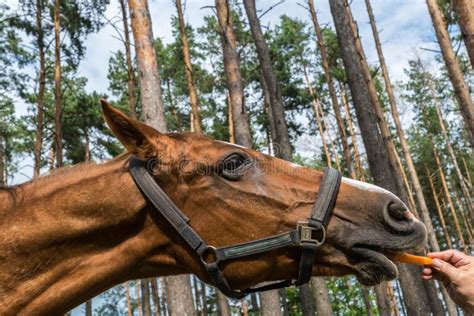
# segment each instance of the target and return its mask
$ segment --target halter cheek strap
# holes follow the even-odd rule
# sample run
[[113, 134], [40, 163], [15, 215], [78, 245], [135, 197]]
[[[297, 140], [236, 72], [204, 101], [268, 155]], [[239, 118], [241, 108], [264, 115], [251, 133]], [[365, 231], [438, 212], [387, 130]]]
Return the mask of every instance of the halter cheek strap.
[[[155, 207], [158, 212], [170, 223], [189, 246], [196, 252], [217, 288], [225, 295], [232, 298], [241, 298], [250, 293], [274, 289], [294, 285], [301, 285], [307, 283], [311, 277], [317, 248], [324, 243], [326, 235], [326, 228], [332, 215], [341, 182], [341, 175], [336, 169], [326, 168], [321, 182], [316, 201], [307, 220], [298, 222], [296, 228], [290, 231], [268, 237], [247, 242], [219, 248], [208, 245], [190, 225], [190, 221], [159, 186], [147, 169], [146, 162], [132, 156], [129, 165], [131, 174], [135, 182], [142, 192]], [[301, 252], [298, 277], [294, 280], [285, 280], [258, 287], [241, 290], [235, 290], [230, 287], [224, 274], [219, 266], [221, 262], [260, 254], [290, 246], [296, 246], [301, 248]]]

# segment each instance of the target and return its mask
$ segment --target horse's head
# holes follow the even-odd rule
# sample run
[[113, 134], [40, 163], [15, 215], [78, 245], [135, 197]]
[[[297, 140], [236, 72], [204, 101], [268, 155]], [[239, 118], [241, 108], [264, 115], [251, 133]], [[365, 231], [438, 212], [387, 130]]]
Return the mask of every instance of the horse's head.
[[[128, 151], [143, 160], [147, 160], [156, 181], [190, 220], [191, 225], [209, 245], [220, 247], [257, 239], [294, 229], [298, 221], [306, 219], [315, 200], [323, 172], [299, 166], [249, 149], [190, 133], [172, 134], [162, 134], [150, 127], [126, 116], [104, 103], [104, 114], [109, 126]], [[379, 187], [343, 177], [333, 216], [327, 229], [326, 242], [318, 249], [312, 275], [336, 275], [355, 274], [363, 284], [370, 285], [396, 277], [398, 271], [390, 258], [395, 253], [422, 246], [427, 235], [424, 226], [395, 195]], [[298, 273], [300, 249], [296, 247], [290, 247], [224, 263], [222, 268], [231, 285], [236, 288], [243, 288], [265, 281], [295, 278]], [[162, 218], [155, 221], [157, 231], [173, 241], [171, 252], [180, 270], [171, 273], [194, 273], [208, 282], [209, 278], [198, 257]], [[148, 260], [152, 262], [161, 253], [153, 253]], [[155, 238], [150, 234], [149, 243]]]

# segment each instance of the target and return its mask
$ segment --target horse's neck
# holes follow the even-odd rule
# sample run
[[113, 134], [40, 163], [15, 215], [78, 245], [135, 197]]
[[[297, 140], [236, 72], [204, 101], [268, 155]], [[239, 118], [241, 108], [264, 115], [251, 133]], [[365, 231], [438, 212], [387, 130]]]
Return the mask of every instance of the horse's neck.
[[139, 277], [139, 264], [148, 250], [143, 238], [143, 230], [150, 226], [150, 220], [146, 213], [144, 200], [124, 167], [125, 161], [115, 160], [101, 165], [84, 165], [37, 180], [14, 189], [14, 192], [1, 192], [0, 200], [8, 200], [9, 209], [0, 209], [0, 314], [48, 314], [70, 308], [109, 287], [132, 277]]

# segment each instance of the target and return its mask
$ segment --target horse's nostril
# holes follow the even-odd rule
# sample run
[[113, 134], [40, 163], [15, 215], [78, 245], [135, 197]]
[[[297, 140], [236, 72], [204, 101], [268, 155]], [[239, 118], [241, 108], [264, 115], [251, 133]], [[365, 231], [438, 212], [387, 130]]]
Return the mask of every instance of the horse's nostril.
[[412, 215], [404, 204], [400, 202], [393, 202], [388, 205], [388, 212], [390, 216], [394, 219], [398, 221], [408, 221], [412, 220]]

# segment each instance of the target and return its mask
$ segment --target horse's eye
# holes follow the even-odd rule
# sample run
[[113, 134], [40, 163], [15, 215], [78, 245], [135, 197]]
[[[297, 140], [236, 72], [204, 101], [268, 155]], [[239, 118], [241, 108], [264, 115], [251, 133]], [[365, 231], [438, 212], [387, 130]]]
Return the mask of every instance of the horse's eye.
[[219, 171], [221, 175], [225, 178], [229, 180], [238, 180], [243, 174], [245, 170], [245, 167], [251, 163], [250, 157], [249, 158], [237, 153], [233, 153], [225, 158], [220, 165]]

